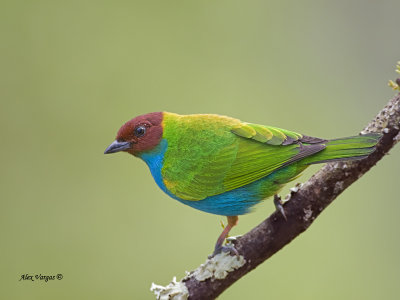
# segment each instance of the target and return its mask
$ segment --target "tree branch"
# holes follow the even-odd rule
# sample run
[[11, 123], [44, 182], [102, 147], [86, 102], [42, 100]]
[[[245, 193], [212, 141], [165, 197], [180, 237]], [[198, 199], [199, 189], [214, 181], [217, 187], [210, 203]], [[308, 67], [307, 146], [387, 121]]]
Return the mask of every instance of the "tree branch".
[[255, 228], [234, 241], [234, 246], [240, 254], [239, 258], [225, 254], [221, 254], [209, 259], [196, 270], [190, 273], [180, 282], [173, 281], [168, 287], [157, 286], [153, 284], [152, 289], [160, 299], [211, 299], [215, 298], [236, 281], [270, 257], [307, 229], [324, 209], [349, 186], [364, 174], [380, 160], [400, 139], [399, 129], [400, 125], [400, 94], [398, 94], [381, 110], [374, 120], [369, 123], [362, 133], [373, 132], [382, 132], [383, 136], [378, 144], [375, 152], [363, 160], [349, 162], [331, 163], [327, 164], [315, 174], [303, 185], [291, 193], [290, 200], [285, 205], [286, 221], [279, 212], [275, 212]]

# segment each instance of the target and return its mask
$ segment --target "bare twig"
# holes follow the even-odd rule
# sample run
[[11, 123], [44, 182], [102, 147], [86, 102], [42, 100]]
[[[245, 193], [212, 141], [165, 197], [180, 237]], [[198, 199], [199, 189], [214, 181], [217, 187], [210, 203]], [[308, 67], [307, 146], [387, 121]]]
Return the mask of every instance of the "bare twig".
[[[277, 252], [308, 228], [318, 216], [334, 199], [378, 162], [400, 139], [399, 129], [400, 125], [400, 94], [398, 94], [381, 110], [374, 120], [369, 123], [362, 133], [373, 132], [382, 132], [383, 136], [379, 143], [375, 152], [365, 159], [358, 161], [334, 163], [327, 164], [315, 174], [304, 184], [291, 194], [291, 198], [285, 205], [286, 221], [279, 212], [275, 212], [268, 218], [249, 232], [237, 239], [234, 244], [240, 255], [240, 259], [224, 254], [218, 255], [204, 264], [177, 283], [172, 283], [167, 287], [156, 286], [153, 290], [158, 294], [159, 299], [214, 299], [233, 283]], [[221, 264], [225, 269], [221, 271]]]

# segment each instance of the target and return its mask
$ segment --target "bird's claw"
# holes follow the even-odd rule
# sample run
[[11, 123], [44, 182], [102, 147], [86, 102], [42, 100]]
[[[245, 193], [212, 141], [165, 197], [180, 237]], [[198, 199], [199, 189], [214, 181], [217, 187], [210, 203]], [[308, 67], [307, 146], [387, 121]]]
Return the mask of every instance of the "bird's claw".
[[274, 204], [276, 208], [276, 210], [280, 212], [286, 221], [287, 221], [287, 219], [284, 209], [281, 199], [282, 198], [278, 195], [274, 195]]
[[214, 257], [222, 252], [226, 252], [230, 254], [231, 256], [235, 256], [239, 258], [239, 253], [235, 248], [233, 244], [229, 243], [227, 245], [218, 247], [216, 248], [215, 249], [212, 255], [208, 256], [209, 260], [210, 259]]

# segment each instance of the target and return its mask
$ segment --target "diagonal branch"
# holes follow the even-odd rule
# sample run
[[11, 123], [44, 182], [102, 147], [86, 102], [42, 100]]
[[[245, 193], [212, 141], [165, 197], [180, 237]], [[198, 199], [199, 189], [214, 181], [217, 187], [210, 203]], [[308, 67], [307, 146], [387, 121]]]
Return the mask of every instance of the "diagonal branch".
[[[201, 266], [196, 270], [190, 273], [180, 282], [173, 281], [169, 286], [165, 287], [158, 286], [153, 284], [152, 290], [158, 295], [158, 299], [214, 299], [236, 281], [270, 257], [307, 229], [324, 209], [349, 186], [364, 174], [380, 160], [400, 139], [399, 129], [400, 125], [400, 94], [397, 94], [379, 113], [367, 126], [362, 133], [373, 132], [382, 132], [383, 136], [377, 146], [376, 151], [366, 158], [358, 161], [334, 163], [327, 164], [315, 174], [295, 192], [291, 192], [291, 198], [285, 205], [286, 221], [278, 212], [274, 212], [271, 216], [249, 232], [237, 239], [234, 243], [240, 255], [239, 259], [225, 254], [218, 255]], [[224, 270], [219, 270], [222, 264]]]

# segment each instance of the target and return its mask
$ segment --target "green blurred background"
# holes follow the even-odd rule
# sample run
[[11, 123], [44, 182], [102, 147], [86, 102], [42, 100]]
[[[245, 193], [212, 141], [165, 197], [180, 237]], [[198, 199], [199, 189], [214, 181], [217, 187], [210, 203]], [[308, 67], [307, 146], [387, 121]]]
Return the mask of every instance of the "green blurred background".
[[[152, 281], [166, 286], [174, 276], [180, 278], [205, 260], [221, 230], [219, 222], [225, 218], [197, 211], [172, 200], [159, 190], [143, 162], [125, 154], [106, 156], [102, 154], [122, 123], [139, 114], [163, 110], [181, 113], [220, 113], [251, 122], [277, 126], [320, 137], [333, 138], [357, 134], [395, 93], [387, 86], [387, 80], [395, 78], [394, 67], [400, 56], [399, 23], [400, 1], [222, 1], [0, 1], [0, 83], [1, 115], [0, 248], [0, 299], [155, 299], [149, 290]], [[398, 299], [400, 290], [399, 195], [396, 187], [399, 183], [400, 150], [398, 146], [364, 177], [353, 185], [319, 217], [308, 231], [226, 291], [219, 299]], [[243, 234], [259, 223], [274, 210], [272, 201], [266, 201], [252, 214], [242, 217], [232, 234]], [[65, 277], [61, 281], [41, 282], [18, 281], [25, 273], [51, 275], [61, 273]], [[321, 166], [314, 166], [297, 181], [304, 181]]]

